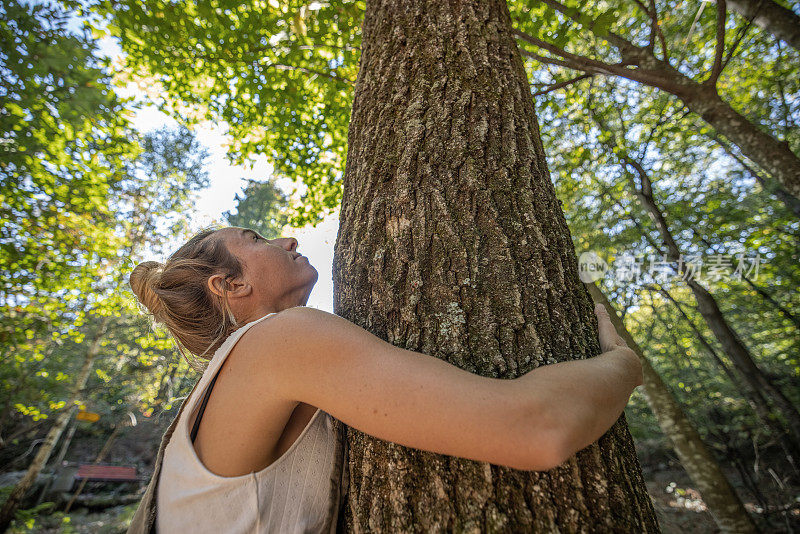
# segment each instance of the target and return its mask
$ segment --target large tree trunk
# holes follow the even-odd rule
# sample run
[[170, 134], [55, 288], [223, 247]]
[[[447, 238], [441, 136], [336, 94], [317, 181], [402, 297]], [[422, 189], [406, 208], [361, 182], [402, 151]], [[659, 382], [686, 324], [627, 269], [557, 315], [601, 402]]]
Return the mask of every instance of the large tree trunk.
[[590, 282], [587, 286], [595, 302], [604, 304], [615, 327], [617, 332], [638, 355], [642, 363], [644, 381], [643, 386], [643, 393], [661, 428], [671, 444], [687, 473], [697, 486], [710, 512], [722, 532], [757, 532], [756, 527], [715, 458], [698, 433], [669, 389], [647, 359], [642, 350], [633, 338], [616, 312], [614, 307], [596, 284]]
[[800, 51], [800, 17], [793, 11], [771, 0], [726, 0], [727, 5], [760, 28], [768, 32]]
[[[479, 375], [511, 379], [543, 364], [593, 356], [600, 353], [591, 299], [577, 274], [577, 262], [567, 225], [547, 169], [528, 83], [511, 30], [509, 13], [503, 1], [368, 1], [363, 27], [361, 64], [355, 91], [339, 230], [334, 255], [334, 311], [395, 345], [430, 354]], [[529, 472], [409, 449], [348, 429], [350, 492], [344, 519], [350, 531], [427, 531], [511, 532], [594, 531], [655, 532], [659, 529], [623, 415], [602, 438], [550, 472]]]
[[24, 476], [15, 486], [0, 511], [0, 533], [7, 529], [26, 493], [36, 480], [55, 447], [61, 434], [68, 423], [74, 410], [75, 401], [79, 399], [90, 374], [92, 365], [100, 350], [100, 343], [105, 333], [108, 318], [104, 317], [98, 331], [89, 346], [85, 355], [84, 360], [73, 385], [71, 394], [65, 409], [58, 413], [49, 431]]

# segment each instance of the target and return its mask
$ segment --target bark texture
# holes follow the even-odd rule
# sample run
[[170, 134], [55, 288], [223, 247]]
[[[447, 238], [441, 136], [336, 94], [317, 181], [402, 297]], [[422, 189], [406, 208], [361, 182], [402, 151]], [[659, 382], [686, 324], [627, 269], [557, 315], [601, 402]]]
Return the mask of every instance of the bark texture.
[[660, 426], [674, 449], [687, 473], [697, 486], [703, 499], [721, 531], [727, 533], [757, 532], [757, 528], [712, 454], [674, 396], [644, 355], [643, 351], [633, 338], [616, 312], [614, 307], [595, 283], [587, 285], [594, 301], [605, 305], [617, 332], [638, 355], [642, 363], [644, 386], [643, 393]]
[[800, 51], [800, 17], [793, 11], [771, 0], [727, 0], [727, 5], [760, 28], [771, 33], [796, 49]]
[[[548, 363], [594, 356], [600, 353], [591, 298], [578, 276], [577, 262], [567, 225], [547, 169], [528, 81], [513, 37], [508, 9], [502, 1], [386, 1], [367, 2], [362, 38], [361, 64], [355, 90], [339, 230], [334, 253], [334, 311], [395, 345], [436, 356], [476, 374], [511, 379]], [[406, 448], [348, 429], [350, 490], [344, 519], [349, 531], [457, 532], [659, 532], [624, 416], [598, 441], [549, 472], [528, 472]]]

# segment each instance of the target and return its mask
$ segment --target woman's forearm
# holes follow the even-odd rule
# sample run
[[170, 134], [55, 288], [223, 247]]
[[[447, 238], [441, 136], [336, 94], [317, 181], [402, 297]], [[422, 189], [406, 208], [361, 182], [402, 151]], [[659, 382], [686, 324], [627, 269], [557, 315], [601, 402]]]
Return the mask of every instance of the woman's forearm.
[[634, 388], [641, 383], [641, 366], [635, 354], [627, 348], [619, 348], [588, 359], [563, 362], [539, 367], [516, 379], [524, 390], [535, 397], [533, 404], [538, 412], [532, 417], [543, 417], [548, 421], [564, 460], [592, 443], [605, 433], [620, 416]]

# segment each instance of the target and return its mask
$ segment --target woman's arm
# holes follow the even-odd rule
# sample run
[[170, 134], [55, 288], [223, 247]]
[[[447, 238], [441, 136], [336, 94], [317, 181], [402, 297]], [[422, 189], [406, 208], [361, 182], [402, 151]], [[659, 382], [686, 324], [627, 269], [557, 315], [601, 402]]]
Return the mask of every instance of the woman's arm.
[[563, 454], [559, 464], [603, 435], [621, 415], [634, 388], [642, 384], [642, 371], [638, 358], [628, 347], [618, 347], [593, 358], [563, 362], [540, 367], [515, 380], [550, 400], [547, 407], [549, 417], [559, 422], [560, 430], [557, 435], [561, 442], [555, 447]]
[[599, 338], [602, 354], [597, 357], [586, 360], [575, 360], [542, 367], [517, 379], [551, 399], [549, 409], [552, 417], [561, 422], [562, 430], [560, 436], [563, 440], [559, 448], [565, 455], [564, 460], [591, 444], [605, 433], [616, 421], [623, 411], [633, 390], [643, 383], [642, 365], [636, 354], [617, 333], [604, 306], [598, 303], [594, 308], [598, 318]]
[[[409, 447], [527, 470], [547, 470], [561, 463], [578, 443], [609, 428], [619, 414], [635, 384], [633, 366], [618, 354], [605, 354], [598, 357], [540, 367], [518, 379], [507, 380], [478, 376], [434, 357], [393, 346], [341, 317], [314, 308], [294, 307], [254, 326], [240, 341], [236, 364], [238, 376], [248, 377], [247, 388], [254, 387], [249, 398], [257, 398], [266, 387], [272, 396], [315, 405], [352, 427], [376, 437]], [[574, 430], [591, 419], [590, 430]]]

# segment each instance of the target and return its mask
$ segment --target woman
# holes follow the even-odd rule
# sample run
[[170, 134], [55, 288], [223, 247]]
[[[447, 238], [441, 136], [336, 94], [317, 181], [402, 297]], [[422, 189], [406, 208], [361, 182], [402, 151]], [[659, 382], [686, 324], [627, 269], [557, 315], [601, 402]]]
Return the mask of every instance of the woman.
[[604, 308], [597, 308], [602, 356], [542, 366], [512, 381], [481, 377], [430, 356], [396, 347], [338, 316], [304, 306], [317, 279], [317, 270], [299, 252], [294, 238], [266, 239], [248, 229], [231, 227], [197, 234], [162, 265], [148, 261], [134, 268], [129, 280], [138, 300], [170, 330], [181, 350], [211, 360], [165, 435], [152, 480], [130, 529], [136, 532], [150, 531], [154, 521], [160, 532], [329, 532], [335, 529], [342, 488], [341, 437], [335, 419], [378, 438], [429, 451], [528, 470], [549, 470], [600, 437], [618, 419], [634, 388], [642, 383], [641, 363], [615, 331]]

